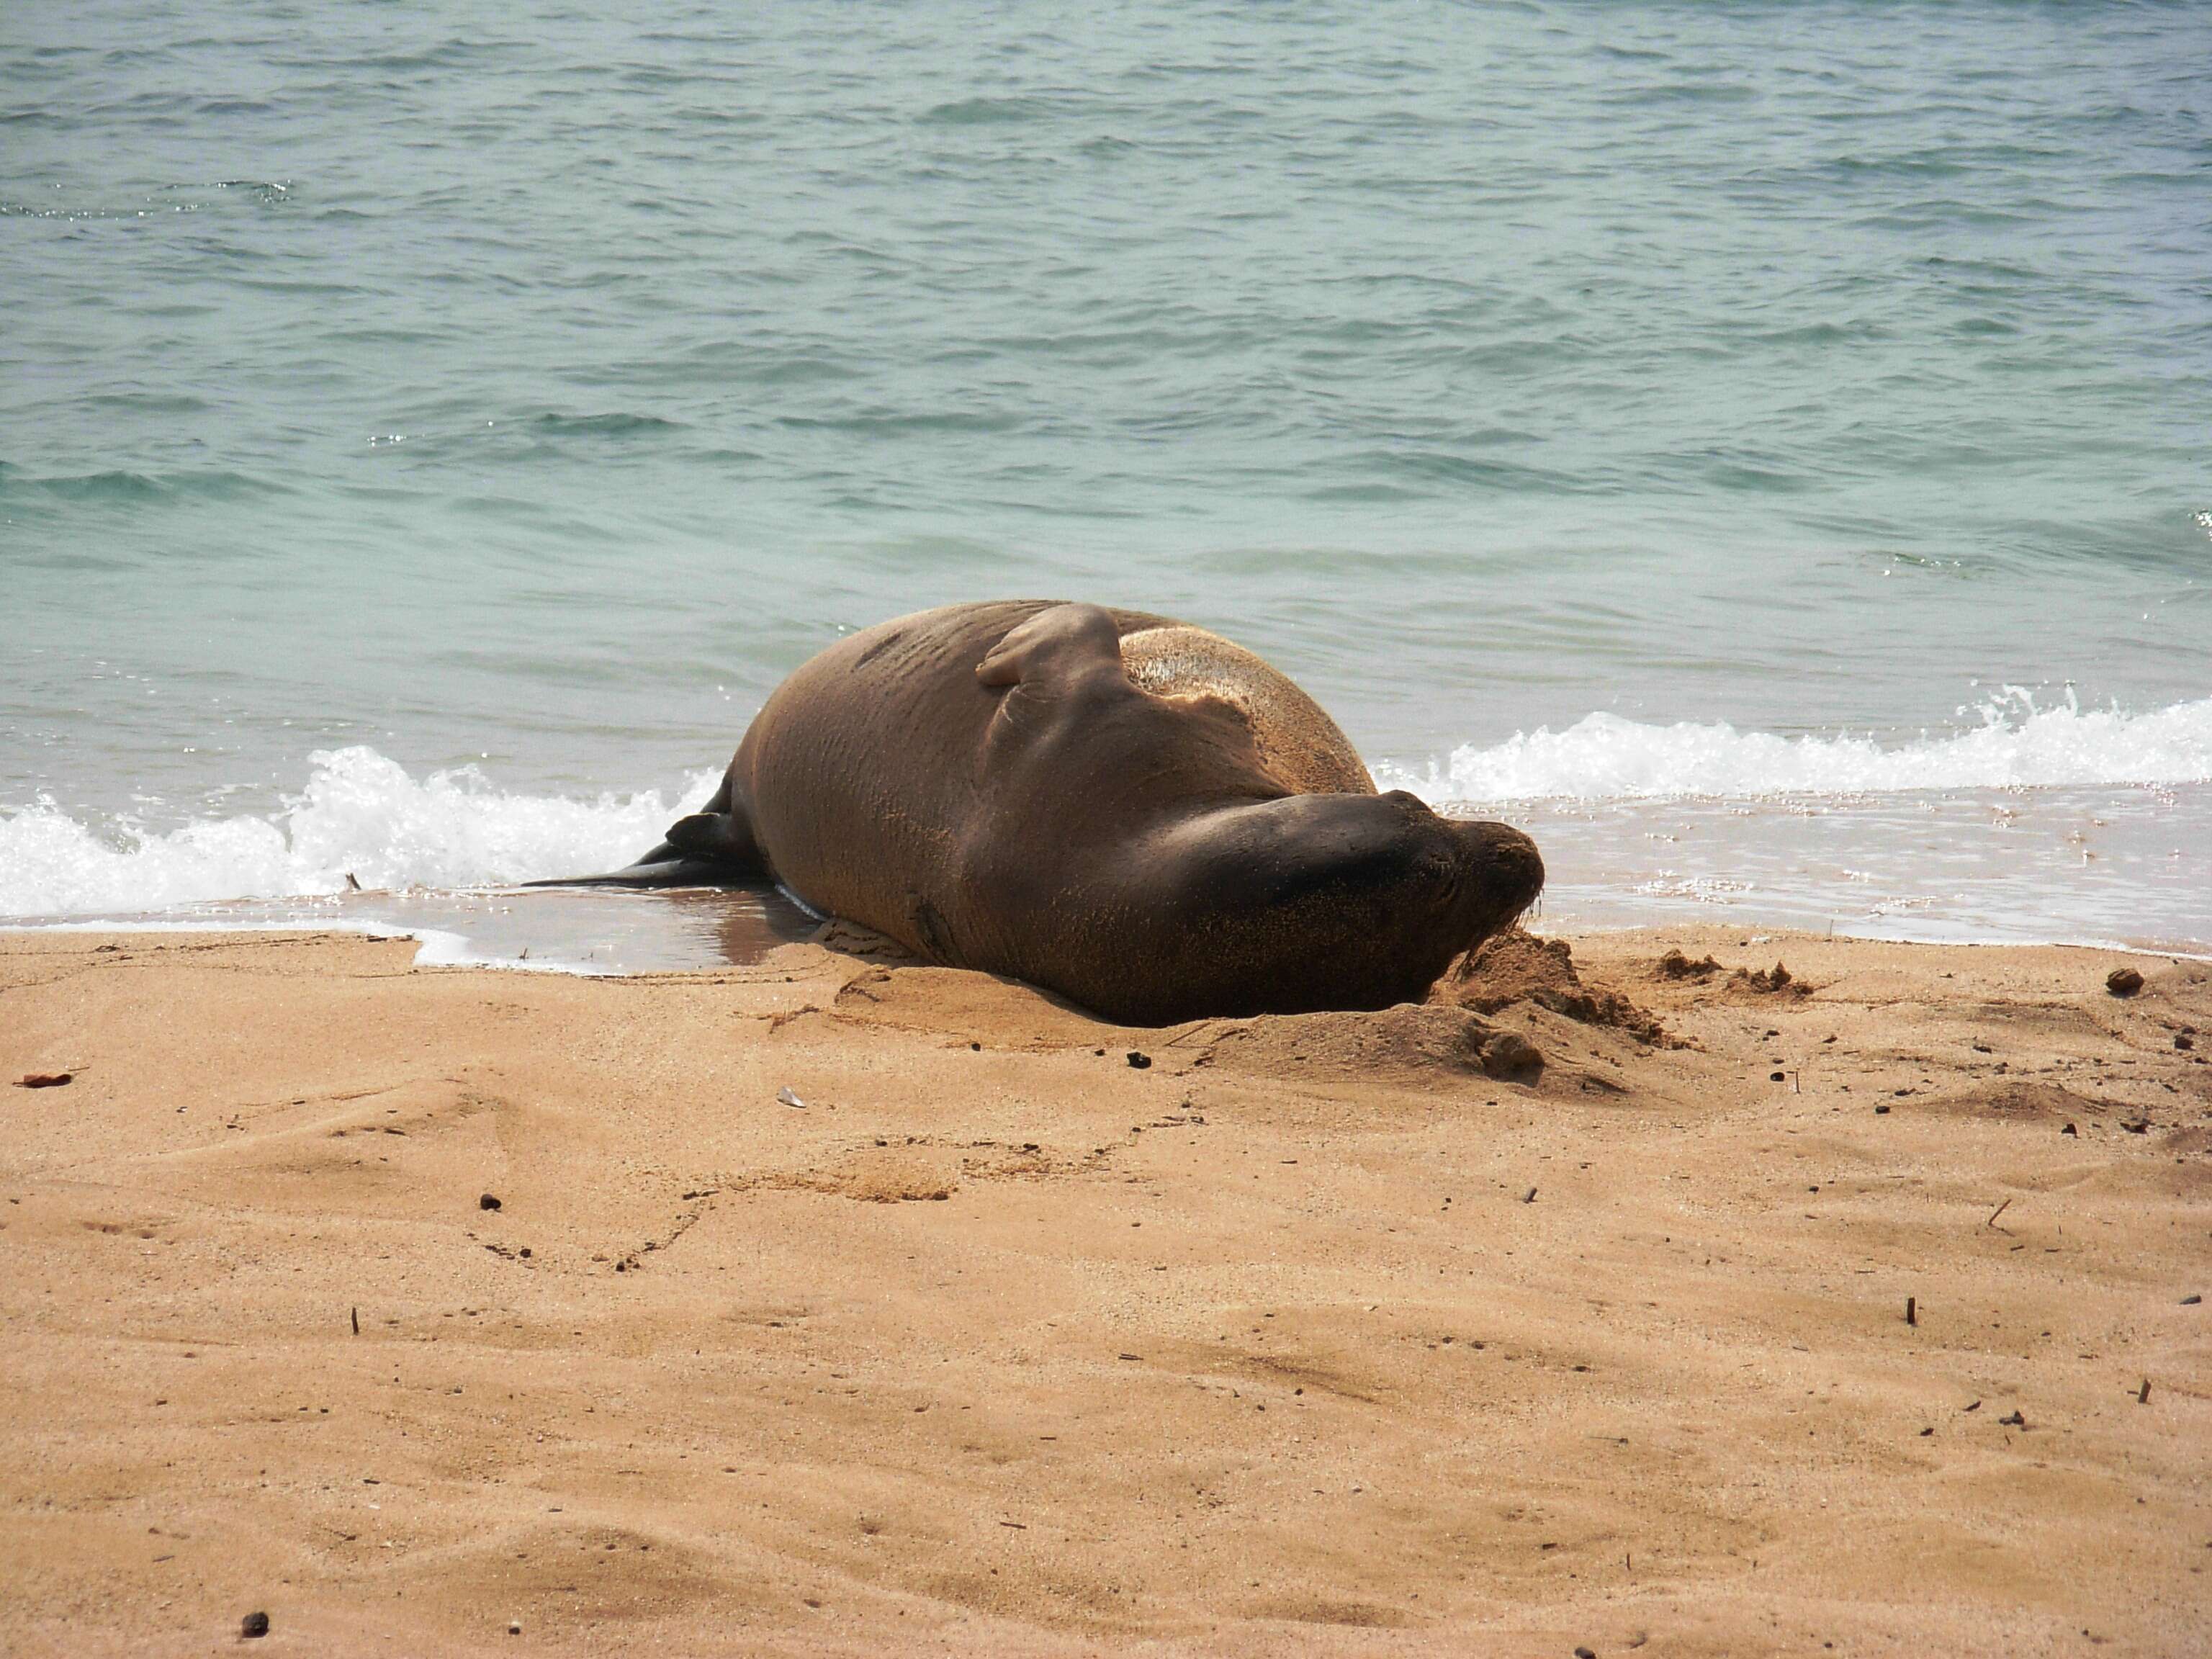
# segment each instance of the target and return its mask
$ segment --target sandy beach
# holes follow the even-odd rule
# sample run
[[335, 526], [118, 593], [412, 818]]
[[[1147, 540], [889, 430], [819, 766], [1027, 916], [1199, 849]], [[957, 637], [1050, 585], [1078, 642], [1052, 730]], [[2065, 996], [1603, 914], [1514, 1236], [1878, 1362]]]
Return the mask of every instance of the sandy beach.
[[[2191, 1655], [2212, 1639], [2212, 966], [2083, 950], [1917, 946], [1673, 928], [1529, 947], [1446, 1005], [1136, 1030], [1103, 1026], [1018, 985], [801, 941], [743, 969], [622, 979], [414, 967], [412, 942], [338, 936], [19, 934], [0, 938], [0, 1649], [12, 1655], [235, 1651], [242, 1615], [270, 1615], [258, 1651], [312, 1653], [2079, 1654]], [[2106, 973], [2132, 961], [2145, 985], [2116, 997]]]

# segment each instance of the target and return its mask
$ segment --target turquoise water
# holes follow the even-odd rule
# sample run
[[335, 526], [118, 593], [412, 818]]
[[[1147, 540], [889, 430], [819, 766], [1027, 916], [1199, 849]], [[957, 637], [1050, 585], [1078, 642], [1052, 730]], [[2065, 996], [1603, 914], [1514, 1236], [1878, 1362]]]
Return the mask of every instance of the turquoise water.
[[1267, 653], [1322, 698], [1383, 774], [1540, 829], [1563, 913], [1613, 919], [1717, 903], [1734, 914], [2212, 944], [2212, 10], [2191, 5], [660, 6], [499, 10], [193, 3], [17, 9], [0, 41], [0, 915], [85, 913], [325, 890], [349, 868], [391, 884], [463, 885], [603, 863], [697, 788], [779, 677], [841, 630], [945, 599], [1039, 592], [1133, 604], [1204, 622]]

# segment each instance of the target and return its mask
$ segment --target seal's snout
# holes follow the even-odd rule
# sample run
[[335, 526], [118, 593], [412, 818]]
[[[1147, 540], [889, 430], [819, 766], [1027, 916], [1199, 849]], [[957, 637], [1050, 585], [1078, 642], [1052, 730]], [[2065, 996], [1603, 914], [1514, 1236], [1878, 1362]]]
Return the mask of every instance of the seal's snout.
[[1474, 914], [1468, 918], [1483, 934], [1505, 926], [1528, 910], [1541, 891], [1546, 874], [1542, 859], [1532, 838], [1503, 823], [1455, 823], [1453, 826], [1465, 848], [1468, 889], [1474, 900]]

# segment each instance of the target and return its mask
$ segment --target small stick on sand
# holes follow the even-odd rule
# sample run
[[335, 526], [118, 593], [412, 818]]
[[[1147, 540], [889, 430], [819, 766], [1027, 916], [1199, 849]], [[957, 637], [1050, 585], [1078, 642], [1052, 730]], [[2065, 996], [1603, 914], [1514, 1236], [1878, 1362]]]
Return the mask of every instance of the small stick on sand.
[[1905, 1320], [1908, 1326], [1917, 1326], [1917, 1303], [1915, 1297], [1908, 1296], [1905, 1302]]
[[357, 1305], [350, 1310], [350, 1320], [352, 1334], [357, 1337], [360, 1333], [360, 1328]]
[[1984, 1224], [1986, 1227], [2008, 1234], [2008, 1231], [1996, 1227], [1996, 1221], [2013, 1200], [2009, 1196], [1999, 1205], [1996, 1209]]
[[2149, 1397], [2150, 1385], [2147, 1378], [2142, 1380], [2137, 1396], [2138, 1404], [2147, 1404]]

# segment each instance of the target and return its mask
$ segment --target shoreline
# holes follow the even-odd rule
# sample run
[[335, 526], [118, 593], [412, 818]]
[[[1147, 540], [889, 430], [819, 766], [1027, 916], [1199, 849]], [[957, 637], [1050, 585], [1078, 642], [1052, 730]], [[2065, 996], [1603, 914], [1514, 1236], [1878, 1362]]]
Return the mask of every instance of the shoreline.
[[[411, 940], [419, 946], [415, 966], [520, 970], [599, 978], [638, 978], [715, 971], [758, 962], [780, 945], [803, 941], [805, 933], [753, 930], [733, 949], [717, 950], [697, 939], [658, 939], [652, 910], [668, 902], [670, 894], [557, 890], [551, 894], [511, 887], [485, 887], [225, 902], [241, 909], [260, 907], [270, 915], [222, 921], [191, 914], [0, 919], [0, 939], [53, 935], [124, 939], [135, 935], [295, 935]], [[1660, 914], [1615, 923], [1575, 919], [1556, 927], [1540, 915], [1523, 921], [1545, 936], [1578, 943], [1632, 935], [1688, 933], [1735, 936], [1741, 949], [1798, 939], [1943, 949], [2078, 951], [2165, 959], [2172, 963], [2212, 963], [2212, 952], [2156, 942], [2084, 937], [2032, 938], [1926, 931], [1863, 921], [1818, 933], [1786, 924], [1713, 918], [1686, 922]], [[583, 928], [557, 921], [544, 932], [526, 929], [529, 957], [480, 945], [470, 928], [404, 920], [407, 908], [434, 903], [451, 908], [457, 921], [488, 916], [518, 900], [553, 907], [579, 899], [623, 907], [641, 925], [635, 931], [663, 950], [684, 957], [659, 965], [632, 968], [581, 961]], [[752, 908], [750, 890], [675, 890], [674, 896], [707, 907], [726, 901]], [[350, 901], [383, 908], [387, 914], [352, 918], [314, 914], [307, 907]], [[283, 909], [294, 904], [304, 914], [286, 917]], [[778, 889], [795, 915], [799, 908]]]
[[[2212, 1168], [2212, 970], [2138, 955], [2139, 994], [2107, 994], [2108, 950], [1897, 944], [1680, 926], [1572, 938], [1577, 985], [1489, 983], [1484, 1002], [1136, 1029], [1106, 1026], [1017, 984], [789, 942], [717, 970], [623, 976], [486, 974], [420, 965], [413, 941], [326, 933], [0, 932], [0, 1315], [10, 1334], [0, 1496], [0, 1647], [21, 1654], [231, 1650], [245, 1613], [313, 1652], [443, 1651], [1441, 1653], [1939, 1650], [1978, 1653], [2185, 1653], [2212, 1638], [2212, 1357], [2203, 1226]], [[1512, 1070], [1504, 1034], [1543, 1054], [1540, 1073]], [[22, 1073], [76, 1068], [65, 1087], [13, 1087]], [[1606, 993], [1664, 1030], [1640, 1042]]]
[[[1621, 928], [1711, 926], [1944, 943], [2066, 944], [2212, 957], [2212, 869], [2194, 848], [2212, 844], [2212, 781], [1924, 789], [1873, 794], [1635, 795], [1437, 802], [1447, 815], [1497, 817], [1533, 836], [1549, 869], [1542, 924], [1571, 934]], [[393, 763], [361, 750], [275, 815], [195, 819], [167, 830], [59, 820], [58, 808], [0, 812], [0, 924], [269, 921], [309, 928], [362, 913], [385, 926], [501, 933], [466, 953], [486, 962], [515, 956], [530, 939], [488, 913], [516, 896], [495, 884], [620, 866], [653, 842], [668, 820], [653, 790], [587, 800], [499, 791], [458, 791], [441, 773], [417, 783]], [[655, 969], [705, 965], [712, 956], [656, 945], [640, 959]], [[642, 902], [606, 924], [621, 935], [641, 926]], [[546, 944], [599, 926], [556, 925]], [[371, 891], [346, 891], [349, 874]]]

